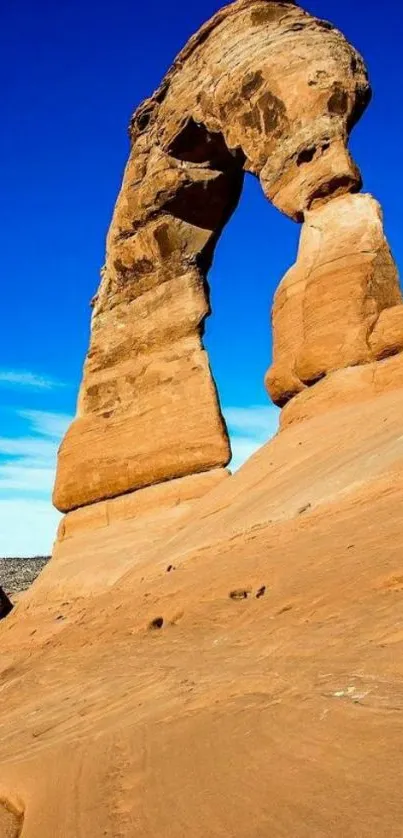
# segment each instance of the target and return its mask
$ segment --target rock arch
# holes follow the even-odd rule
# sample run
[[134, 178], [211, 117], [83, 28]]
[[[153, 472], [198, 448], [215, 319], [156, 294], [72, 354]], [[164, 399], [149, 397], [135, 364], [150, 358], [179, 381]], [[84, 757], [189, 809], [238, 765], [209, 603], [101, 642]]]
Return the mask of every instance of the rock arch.
[[[257, 176], [268, 199], [291, 218], [307, 222], [303, 230], [299, 260], [279, 288], [273, 316], [275, 357], [266, 383], [275, 401], [281, 405], [338, 366], [367, 362], [371, 355], [367, 337], [383, 308], [400, 304], [398, 284], [375, 202], [358, 194], [362, 178], [347, 149], [349, 133], [370, 99], [368, 78], [362, 58], [330, 23], [316, 19], [289, 0], [237, 0], [217, 13], [188, 43], [153, 96], [139, 107], [130, 125], [131, 151], [107, 240], [107, 255], [99, 290], [93, 302], [91, 340], [79, 396], [77, 416], [60, 447], [54, 504], [65, 512], [170, 480], [211, 472], [213, 482], [220, 478], [230, 458], [229, 443], [203, 341], [203, 325], [210, 309], [206, 278], [218, 237], [238, 202], [245, 170]], [[361, 288], [350, 323], [361, 334], [349, 352], [340, 337], [344, 303], [351, 289], [341, 289], [334, 340], [324, 360], [317, 351], [323, 336], [324, 303], [329, 276], [324, 268], [335, 217], [348, 271], [353, 230], [360, 229], [361, 253], [371, 250], [364, 278], [359, 254], [352, 286]]]

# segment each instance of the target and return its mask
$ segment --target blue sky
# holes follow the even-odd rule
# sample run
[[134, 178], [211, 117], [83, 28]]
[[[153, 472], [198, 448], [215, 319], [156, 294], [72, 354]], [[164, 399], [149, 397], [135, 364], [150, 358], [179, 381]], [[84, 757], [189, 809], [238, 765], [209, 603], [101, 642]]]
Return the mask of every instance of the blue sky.
[[[179, 0], [169, 6], [157, 0], [142, 4], [133, 1], [71, 0], [52, 4], [45, 0], [18, 0], [3, 7], [0, 40], [0, 64], [2, 84], [2, 131], [0, 136], [2, 196], [0, 207], [2, 290], [2, 326], [0, 336], [0, 555], [30, 555], [50, 550], [58, 517], [49, 503], [58, 442], [75, 409], [76, 394], [88, 340], [89, 302], [97, 286], [106, 233], [128, 151], [127, 127], [132, 110], [154, 89], [185, 40], [222, 4], [207, 0], [189, 4]], [[295, 257], [299, 228], [268, 205], [257, 182], [248, 176], [239, 208], [222, 236], [210, 276], [213, 311], [205, 339], [234, 444], [235, 466], [270, 436], [276, 425], [276, 412], [268, 403], [262, 381], [271, 356], [269, 314], [274, 288]], [[403, 264], [402, 222], [401, 93], [400, 86], [403, 13], [399, 0], [389, 0], [385, 13], [375, 0], [307, 0], [306, 9], [337, 24], [363, 54], [368, 64], [375, 95], [370, 109], [354, 133], [350, 147], [363, 172], [365, 189], [374, 193], [384, 206], [386, 229], [399, 265]]]

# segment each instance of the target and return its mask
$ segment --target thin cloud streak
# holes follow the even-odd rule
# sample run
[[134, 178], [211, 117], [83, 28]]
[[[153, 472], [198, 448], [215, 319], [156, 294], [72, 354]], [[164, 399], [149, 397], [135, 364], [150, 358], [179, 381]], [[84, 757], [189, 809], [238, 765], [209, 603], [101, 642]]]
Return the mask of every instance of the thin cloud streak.
[[55, 446], [55, 442], [51, 439], [47, 439], [35, 437], [22, 438], [0, 438], [0, 457], [27, 458], [32, 459], [36, 462], [47, 461], [54, 456]]
[[233, 433], [242, 433], [248, 435], [270, 436], [273, 432], [273, 428], [277, 429], [279, 411], [275, 406], [271, 405], [260, 405], [245, 407], [229, 407], [224, 410], [224, 414], [228, 425], [231, 429]]
[[21, 437], [0, 437], [0, 491], [20, 491], [25, 493], [29, 492], [34, 497], [39, 494], [46, 494], [50, 497], [54, 480], [57, 452], [60, 441], [72, 418], [66, 415], [42, 411], [18, 411], [17, 414], [28, 422], [33, 435]]
[[49, 390], [66, 386], [63, 382], [27, 371], [7, 370], [0, 370], [0, 387], [11, 388], [19, 387], [37, 390]]
[[252, 455], [275, 435], [278, 429], [279, 411], [274, 405], [254, 405], [247, 407], [229, 407], [222, 410], [227, 423], [233, 456], [230, 465], [232, 472], [237, 471]]
[[64, 435], [72, 421], [73, 417], [66, 414], [34, 410], [19, 410], [18, 415], [29, 422], [34, 433], [40, 434], [40, 435], [59, 439]]
[[49, 411], [19, 410], [13, 415], [24, 420], [29, 435], [19, 436], [0, 437], [0, 556], [30, 556], [50, 552], [60, 515], [51, 505], [51, 494], [54, 481], [58, 446], [65, 431], [72, 420], [70, 416]]
[[[35, 496], [41, 494], [49, 495], [54, 480], [55, 470], [53, 466], [45, 467], [37, 467], [29, 461], [26, 461], [21, 464], [12, 465], [8, 464], [0, 466], [0, 492], [4, 491], [21, 492], [28, 493]], [[0, 498], [0, 506], [3, 501]]]
[[51, 551], [53, 542], [56, 536], [57, 526], [61, 516], [51, 505], [49, 501], [33, 499], [8, 499], [0, 501], [0, 556], [29, 557], [36, 555], [48, 555]]

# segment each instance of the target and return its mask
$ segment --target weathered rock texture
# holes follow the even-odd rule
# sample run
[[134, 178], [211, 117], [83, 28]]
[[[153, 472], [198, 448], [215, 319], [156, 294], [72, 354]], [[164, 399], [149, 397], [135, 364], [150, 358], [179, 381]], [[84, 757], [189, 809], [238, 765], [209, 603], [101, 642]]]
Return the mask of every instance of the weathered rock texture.
[[[199, 501], [184, 525], [172, 509], [140, 521], [133, 518], [66, 538], [47, 567], [7, 620], [0, 624], [0, 800], [13, 802], [24, 814], [23, 838], [156, 838], [290, 838], [402, 838], [403, 705], [402, 551], [403, 453], [402, 428], [403, 393], [402, 389], [363, 402], [348, 404], [283, 430], [232, 476]], [[233, 590], [245, 590], [246, 598], [236, 602], [230, 597]], [[8, 838], [0, 806], [0, 837]], [[149, 630], [156, 620], [163, 621], [160, 630]]]
[[[0, 627], [0, 838], [135, 838], [290, 838], [402, 838], [403, 668], [402, 592], [403, 400], [402, 309], [395, 270], [384, 238], [378, 206], [369, 196], [351, 195], [359, 180], [346, 151], [347, 132], [369, 95], [361, 61], [338, 33], [295, 8], [293, 4], [240, 1], [217, 15], [188, 46], [155, 96], [139, 110], [133, 124], [133, 149], [109, 237], [107, 264], [94, 311], [93, 330], [76, 420], [62, 447], [55, 497], [61, 509], [72, 509], [62, 522], [54, 558]], [[236, 202], [244, 167], [259, 175], [268, 197], [295, 218], [305, 217], [298, 260], [280, 286], [274, 309], [275, 355], [267, 386], [281, 405], [283, 430], [231, 477], [226, 477], [227, 441], [202, 341], [203, 320], [208, 310], [205, 275], [219, 230]]]
[[297, 262], [282, 281], [276, 294], [273, 311], [274, 360], [266, 379], [268, 389], [275, 403], [283, 405], [293, 396], [335, 370], [368, 363], [399, 352], [403, 345], [403, 307], [397, 270], [384, 235], [380, 207], [370, 195], [345, 195], [306, 213]]
[[1, 838], [20, 838], [22, 827], [22, 816], [7, 805], [0, 801], [0, 834]]
[[[100, 288], [94, 302], [91, 339], [76, 417], [60, 449], [54, 500], [59, 510], [68, 511], [157, 483], [226, 466], [230, 457], [229, 444], [202, 340], [204, 321], [210, 310], [206, 277], [218, 236], [237, 204], [245, 170], [258, 176], [267, 198], [295, 220], [323, 218], [324, 236], [337, 212], [321, 206], [334, 197], [360, 189], [361, 177], [347, 150], [348, 133], [369, 101], [369, 86], [363, 60], [332, 25], [314, 18], [292, 3], [266, 0], [239, 0], [216, 14], [185, 47], [153, 97], [140, 106], [131, 123], [131, 151], [107, 241], [107, 255]], [[284, 374], [276, 371], [273, 395], [280, 403], [302, 388], [301, 369], [309, 380], [321, 369], [319, 320], [328, 315], [322, 306], [308, 339], [303, 338], [304, 317], [301, 313], [319, 291], [307, 284], [306, 301], [297, 269], [289, 281], [295, 298], [289, 312], [296, 334], [276, 336]], [[337, 367], [337, 348], [332, 338], [328, 363]], [[304, 351], [296, 368], [296, 340]], [[327, 282], [326, 275], [315, 277], [319, 287]], [[370, 294], [364, 287], [356, 307]], [[351, 316], [360, 333], [357, 312]]]
[[133, 518], [145, 518], [167, 510], [175, 509], [177, 520], [189, 511], [195, 501], [211, 491], [230, 475], [225, 469], [216, 469], [211, 471], [174, 480], [148, 487], [139, 492], [135, 492], [77, 509], [65, 515], [59, 526], [58, 535], [58, 544], [67, 539], [88, 530], [111, 527], [118, 522]]

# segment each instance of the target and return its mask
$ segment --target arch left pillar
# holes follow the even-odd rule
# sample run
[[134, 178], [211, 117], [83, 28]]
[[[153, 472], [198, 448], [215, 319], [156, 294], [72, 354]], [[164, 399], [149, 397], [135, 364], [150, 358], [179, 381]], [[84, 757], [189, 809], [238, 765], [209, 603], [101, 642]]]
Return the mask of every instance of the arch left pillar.
[[77, 415], [60, 447], [54, 503], [63, 513], [169, 480], [212, 471], [212, 484], [217, 480], [216, 470], [226, 466], [232, 454], [202, 338], [205, 319], [210, 310], [206, 272], [209, 266], [216, 238], [236, 205], [242, 188], [243, 171], [222, 144], [220, 136], [209, 144], [210, 161], [205, 167], [177, 158], [159, 148], [146, 149], [141, 136], [129, 159], [107, 242], [107, 259], [92, 316], [91, 339], [78, 400]]

